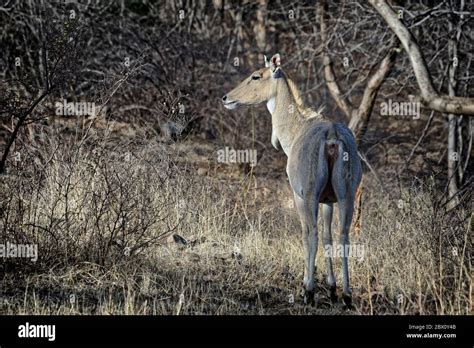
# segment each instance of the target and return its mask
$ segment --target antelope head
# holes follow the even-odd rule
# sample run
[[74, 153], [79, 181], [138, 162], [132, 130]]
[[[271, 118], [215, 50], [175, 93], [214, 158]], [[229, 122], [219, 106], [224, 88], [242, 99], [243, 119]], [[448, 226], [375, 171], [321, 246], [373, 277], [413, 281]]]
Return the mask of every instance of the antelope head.
[[253, 105], [268, 101], [275, 96], [276, 92], [277, 78], [281, 75], [280, 66], [280, 54], [275, 54], [269, 62], [265, 55], [265, 67], [254, 72], [231, 91], [222, 97], [223, 105], [228, 109], [234, 109], [241, 105]]

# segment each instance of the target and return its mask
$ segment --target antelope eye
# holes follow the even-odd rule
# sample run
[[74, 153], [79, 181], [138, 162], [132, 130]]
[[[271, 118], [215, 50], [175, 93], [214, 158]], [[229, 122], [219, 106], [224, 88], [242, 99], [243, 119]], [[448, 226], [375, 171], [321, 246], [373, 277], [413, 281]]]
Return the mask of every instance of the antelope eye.
[[257, 75], [253, 75], [252, 78], [252, 80], [257, 80], [261, 78], [261, 76]]

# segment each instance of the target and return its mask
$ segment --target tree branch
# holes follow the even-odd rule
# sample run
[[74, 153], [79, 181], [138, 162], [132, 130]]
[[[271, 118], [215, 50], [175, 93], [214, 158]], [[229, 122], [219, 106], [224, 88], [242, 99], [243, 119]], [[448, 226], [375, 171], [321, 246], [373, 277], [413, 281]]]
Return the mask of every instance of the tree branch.
[[0, 174], [3, 174], [5, 171], [6, 163], [11, 147], [13, 144], [21, 127], [24, 123], [27, 118], [39, 103], [49, 94], [49, 90], [45, 90], [31, 105], [20, 117], [16, 125], [4, 150], [3, 155], [0, 161]]
[[383, 59], [375, 73], [370, 78], [364, 91], [363, 97], [358, 109], [354, 111], [349, 123], [349, 127], [353, 132], [357, 134], [357, 138], [360, 140], [364, 135], [368, 125], [375, 100], [379, 89], [393, 65], [394, 63], [397, 50], [392, 47]]
[[474, 98], [454, 97], [443, 95], [439, 95], [433, 86], [430, 74], [423, 56], [419, 47], [411, 33], [399, 19], [397, 15], [390, 7], [385, 0], [369, 0], [370, 4], [375, 8], [390, 28], [397, 36], [402, 44], [408, 56], [416, 77], [421, 94], [421, 98], [418, 99], [423, 106], [440, 112], [458, 114], [474, 115]]
[[320, 18], [320, 23], [321, 39], [323, 46], [323, 57], [324, 75], [327, 87], [331, 95], [335, 101], [337, 105], [343, 112], [345, 116], [347, 123], [349, 123], [351, 119], [353, 108], [351, 104], [342, 94], [336, 79], [333, 69], [332, 62], [328, 53], [327, 46], [327, 40], [326, 15], [326, 3], [323, 1], [319, 1], [317, 5], [318, 10]]

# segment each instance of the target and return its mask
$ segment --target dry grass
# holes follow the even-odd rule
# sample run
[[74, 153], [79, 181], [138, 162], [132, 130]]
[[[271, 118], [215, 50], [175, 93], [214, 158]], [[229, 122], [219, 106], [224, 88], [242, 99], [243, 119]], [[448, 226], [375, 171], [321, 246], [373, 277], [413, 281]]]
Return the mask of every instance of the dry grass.
[[[40, 260], [34, 264], [28, 261], [8, 259], [1, 264], [3, 278], [0, 293], [0, 314], [351, 314], [467, 314], [472, 308], [472, 281], [469, 268], [471, 243], [467, 221], [470, 212], [460, 209], [448, 213], [437, 207], [435, 190], [429, 186], [402, 191], [402, 205], [394, 198], [368, 188], [364, 205], [361, 237], [351, 240], [365, 247], [365, 256], [362, 261], [350, 260], [350, 270], [355, 306], [353, 311], [344, 310], [341, 304], [330, 304], [324, 279], [326, 270], [321, 246], [317, 261], [317, 307], [302, 306], [300, 296], [303, 264], [299, 222], [295, 212], [288, 207], [289, 193], [285, 179], [269, 179], [252, 173], [245, 175], [216, 166], [212, 146], [199, 146], [192, 142], [167, 145], [150, 142], [146, 144], [130, 143], [114, 146], [106, 136], [98, 143], [77, 148], [57, 143], [44, 144], [42, 160], [35, 153], [2, 181], [2, 241], [38, 243]], [[340, 285], [340, 259], [335, 260], [337, 280]], [[337, 237], [337, 215], [333, 234]], [[196, 170], [205, 167], [206, 172]]]

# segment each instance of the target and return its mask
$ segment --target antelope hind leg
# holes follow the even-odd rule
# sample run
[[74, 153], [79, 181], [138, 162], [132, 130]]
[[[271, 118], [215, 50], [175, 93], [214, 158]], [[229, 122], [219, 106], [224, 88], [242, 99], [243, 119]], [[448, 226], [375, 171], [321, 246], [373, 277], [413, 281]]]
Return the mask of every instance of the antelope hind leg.
[[333, 203], [322, 203], [323, 229], [323, 236], [324, 252], [326, 261], [327, 271], [327, 277], [326, 281], [330, 289], [330, 298], [333, 303], [337, 302], [336, 281], [334, 275], [332, 259], [332, 253], [333, 249], [331, 228], [333, 212]]
[[302, 235], [304, 254], [304, 268], [303, 291], [303, 299], [304, 303], [314, 305], [315, 285], [315, 257], [317, 252], [318, 240], [317, 227], [316, 223], [317, 219], [313, 219], [317, 213], [317, 210], [315, 213], [311, 211], [309, 204], [300, 197], [295, 194], [295, 203], [300, 218], [302, 229]]

